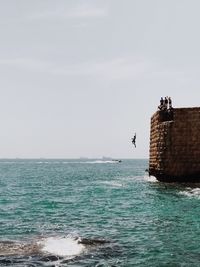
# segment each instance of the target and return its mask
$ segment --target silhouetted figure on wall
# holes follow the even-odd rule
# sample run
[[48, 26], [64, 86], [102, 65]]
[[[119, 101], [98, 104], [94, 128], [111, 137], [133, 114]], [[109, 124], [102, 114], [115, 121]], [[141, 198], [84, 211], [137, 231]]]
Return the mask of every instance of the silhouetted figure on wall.
[[164, 102], [164, 109], [168, 109], [168, 97], [165, 97]]
[[169, 105], [168, 112], [168, 116], [169, 120], [173, 120], [173, 110], [171, 97], [169, 97], [168, 100]]
[[132, 139], [132, 143], [135, 147], [136, 149], [136, 132], [134, 136]]
[[160, 101], [160, 105], [157, 107], [161, 110], [163, 110], [163, 109], [164, 105], [163, 107], [164, 103], [163, 97], [161, 97]]
[[161, 120], [164, 121], [169, 121], [173, 120], [173, 110], [171, 97], [166, 96], [163, 100], [162, 96], [160, 100], [160, 105], [157, 107], [159, 108], [161, 112], [160, 111]]
[[169, 109], [172, 109], [172, 101], [170, 96], [168, 99], [169, 107]]

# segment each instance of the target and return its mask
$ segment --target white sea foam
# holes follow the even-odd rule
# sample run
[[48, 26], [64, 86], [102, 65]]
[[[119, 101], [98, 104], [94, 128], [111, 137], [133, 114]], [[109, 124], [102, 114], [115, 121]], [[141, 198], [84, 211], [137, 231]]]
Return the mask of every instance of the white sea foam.
[[107, 160], [95, 160], [93, 161], [79, 162], [80, 163], [95, 164], [99, 164], [114, 163], [119, 163], [117, 161]]
[[48, 253], [58, 256], [68, 256], [66, 257], [76, 256], [82, 253], [84, 249], [85, 248], [83, 244], [78, 243], [78, 238], [76, 241], [74, 238], [70, 237], [63, 238], [55, 237], [50, 237], [42, 240], [37, 243], [42, 246], [42, 251]]
[[115, 187], [123, 187], [123, 184], [117, 181], [104, 181], [100, 183], [106, 185], [107, 185]]
[[187, 189], [178, 193], [181, 195], [186, 196], [191, 198], [194, 197], [200, 199], [200, 188], [188, 188], [190, 187], [186, 188]]
[[145, 175], [144, 178], [146, 181], [154, 183], [159, 181], [155, 178], [157, 177]]

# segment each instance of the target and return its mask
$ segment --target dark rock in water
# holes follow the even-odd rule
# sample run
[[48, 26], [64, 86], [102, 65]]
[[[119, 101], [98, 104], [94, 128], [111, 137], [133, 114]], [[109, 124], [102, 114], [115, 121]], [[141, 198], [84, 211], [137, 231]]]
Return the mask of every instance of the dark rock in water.
[[53, 255], [50, 255], [40, 258], [41, 261], [47, 262], [52, 261], [56, 261], [62, 259], [62, 257], [60, 257]]
[[79, 240], [78, 241], [79, 244], [88, 245], [100, 245], [108, 243], [110, 243], [110, 241], [102, 239], [94, 239], [82, 238]]
[[0, 265], [10, 265], [13, 261], [11, 259], [1, 258], [0, 256]]

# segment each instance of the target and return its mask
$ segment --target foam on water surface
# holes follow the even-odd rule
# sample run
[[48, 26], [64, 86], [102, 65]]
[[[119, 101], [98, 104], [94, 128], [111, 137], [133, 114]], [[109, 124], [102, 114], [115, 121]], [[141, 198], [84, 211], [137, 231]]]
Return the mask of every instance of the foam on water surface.
[[55, 237], [50, 237], [38, 242], [38, 244], [42, 246], [42, 251], [48, 253], [59, 256], [76, 256], [81, 254], [85, 248], [84, 245], [79, 243], [78, 240], [70, 237], [63, 238]]
[[100, 184], [109, 185], [107, 186], [116, 187], [123, 187], [124, 186], [123, 183], [122, 183], [119, 181], [102, 181], [104, 182], [100, 182]]
[[145, 175], [144, 178], [146, 181], [154, 183], [159, 181], [155, 178], [157, 177]]
[[200, 199], [200, 188], [192, 188], [188, 187], [187, 189], [186, 187], [186, 190], [179, 192], [179, 194], [184, 196], [192, 198], [193, 197]]

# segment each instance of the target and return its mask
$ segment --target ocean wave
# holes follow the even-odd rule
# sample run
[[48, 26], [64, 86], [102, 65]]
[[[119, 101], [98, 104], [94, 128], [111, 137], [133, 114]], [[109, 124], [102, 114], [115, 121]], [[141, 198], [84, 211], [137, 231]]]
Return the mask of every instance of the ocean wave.
[[84, 252], [88, 252], [89, 248], [93, 248], [99, 246], [110, 243], [110, 241], [103, 239], [90, 238], [86, 238], [78, 236], [74, 236], [73, 234], [70, 234], [66, 236], [54, 236], [40, 237], [36, 237], [28, 242], [12, 241], [0, 241], [0, 256], [15, 256], [36, 255], [51, 256], [49, 255], [60, 257], [67, 259], [71, 259], [82, 254]]
[[101, 183], [101, 184], [110, 186], [115, 187], [123, 187], [124, 185], [124, 184], [118, 181], [103, 181], [99, 183]]
[[28, 255], [39, 254], [43, 253], [45, 255], [51, 255], [68, 258], [72, 258], [76, 256], [81, 254], [84, 250], [85, 249], [85, 245], [80, 242], [80, 238], [66, 237], [45, 237], [47, 238], [42, 238], [37, 240], [33, 240], [29, 243], [6, 241], [4, 241], [0, 242], [0, 256], [17, 255]]
[[84, 245], [79, 242], [79, 239], [75, 239], [71, 237], [48, 237], [43, 240], [38, 242], [38, 246], [42, 246], [41, 251], [43, 252], [52, 254], [57, 256], [70, 257], [79, 255], [84, 251], [85, 247]]
[[145, 180], [149, 182], [155, 183], [159, 181], [155, 178], [157, 177], [146, 175], [144, 176], [144, 180]]
[[186, 190], [179, 192], [179, 194], [184, 196], [192, 198], [194, 197], [200, 199], [200, 188], [192, 188], [188, 187], [187, 189], [186, 187]]

